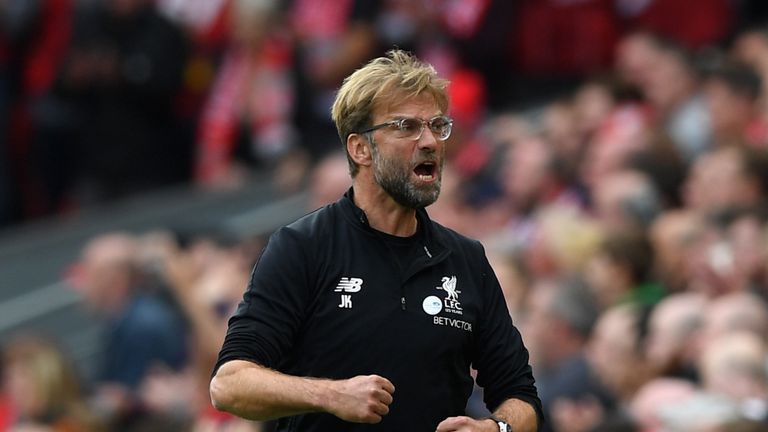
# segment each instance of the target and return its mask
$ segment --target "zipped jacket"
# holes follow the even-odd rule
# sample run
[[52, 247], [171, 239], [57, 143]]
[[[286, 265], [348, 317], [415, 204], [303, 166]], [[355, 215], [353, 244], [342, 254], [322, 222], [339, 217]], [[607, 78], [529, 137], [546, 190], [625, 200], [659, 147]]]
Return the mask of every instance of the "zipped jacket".
[[476, 381], [484, 390], [485, 403], [491, 411], [510, 397], [530, 402], [540, 416], [541, 410], [526, 348], [517, 329], [513, 326], [500, 286], [480, 244], [430, 220], [425, 210], [416, 211], [420, 235], [413, 245], [417, 254], [407, 267], [401, 266], [383, 235], [368, 225], [364, 212], [353, 203], [351, 189], [343, 198], [274, 232], [254, 269], [243, 299], [232, 319], [215, 368], [232, 359], [248, 360], [290, 375], [336, 379], [375, 374], [388, 378], [395, 386], [390, 412], [376, 425], [347, 423], [327, 413], [313, 413], [281, 419], [277, 431], [432, 431], [447, 417], [462, 415], [473, 388], [472, 368], [477, 369]]

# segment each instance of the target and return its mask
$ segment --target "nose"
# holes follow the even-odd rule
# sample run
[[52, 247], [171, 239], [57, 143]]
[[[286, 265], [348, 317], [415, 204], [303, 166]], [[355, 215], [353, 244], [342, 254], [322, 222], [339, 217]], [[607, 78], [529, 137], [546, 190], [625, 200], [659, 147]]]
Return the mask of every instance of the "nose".
[[424, 126], [420, 137], [417, 142], [418, 148], [422, 150], [429, 150], [433, 151], [437, 149], [441, 142], [435, 136], [428, 127]]

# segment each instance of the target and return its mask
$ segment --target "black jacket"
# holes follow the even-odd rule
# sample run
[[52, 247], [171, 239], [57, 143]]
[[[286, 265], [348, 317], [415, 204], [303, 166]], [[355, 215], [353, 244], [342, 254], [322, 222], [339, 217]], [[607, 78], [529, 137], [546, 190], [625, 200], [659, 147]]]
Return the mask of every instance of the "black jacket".
[[434, 431], [438, 423], [447, 417], [462, 415], [473, 386], [470, 367], [477, 369], [477, 383], [484, 388], [485, 401], [491, 411], [511, 396], [527, 401], [541, 412], [526, 348], [512, 323], [499, 284], [479, 242], [467, 238], [430, 220], [423, 209], [417, 213], [421, 236], [414, 246], [417, 257], [403, 270], [384, 234], [369, 227], [364, 212], [354, 205], [349, 191], [342, 199], [304, 217], [273, 234], [252, 275], [243, 299], [231, 321], [216, 367], [235, 358], [249, 360], [291, 375], [340, 379], [376, 373], [390, 380], [396, 388], [389, 412], [378, 425], [349, 424], [329, 414], [308, 414], [280, 420], [278, 431]]

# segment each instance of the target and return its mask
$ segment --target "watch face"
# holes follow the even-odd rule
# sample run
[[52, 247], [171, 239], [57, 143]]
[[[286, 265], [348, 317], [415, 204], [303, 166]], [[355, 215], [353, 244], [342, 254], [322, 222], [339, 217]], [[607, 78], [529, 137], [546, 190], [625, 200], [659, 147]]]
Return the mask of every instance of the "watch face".
[[498, 422], [499, 430], [501, 432], [510, 432], [509, 429], [509, 427], [507, 423], [500, 421]]

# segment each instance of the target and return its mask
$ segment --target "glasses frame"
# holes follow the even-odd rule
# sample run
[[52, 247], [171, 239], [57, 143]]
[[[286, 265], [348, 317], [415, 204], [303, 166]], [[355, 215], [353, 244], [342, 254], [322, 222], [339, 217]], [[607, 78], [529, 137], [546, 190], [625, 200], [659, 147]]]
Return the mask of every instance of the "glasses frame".
[[[426, 120], [415, 117], [405, 117], [392, 120], [372, 126], [357, 133], [362, 134], [369, 133], [386, 127], [395, 126], [401, 130], [403, 126], [403, 122], [411, 120], [418, 121], [420, 124], [420, 128], [418, 134], [412, 138], [401, 138], [404, 139], [411, 139], [414, 141], [418, 141], [423, 134], [425, 127], [428, 127], [430, 131], [437, 140], [445, 141], [451, 137], [454, 120], [447, 116], [443, 115], [439, 115]], [[445, 138], [441, 138], [438, 131], [433, 128], [433, 123], [438, 120], [444, 120], [447, 122], [448, 132]]]

